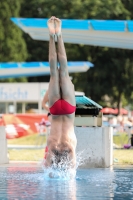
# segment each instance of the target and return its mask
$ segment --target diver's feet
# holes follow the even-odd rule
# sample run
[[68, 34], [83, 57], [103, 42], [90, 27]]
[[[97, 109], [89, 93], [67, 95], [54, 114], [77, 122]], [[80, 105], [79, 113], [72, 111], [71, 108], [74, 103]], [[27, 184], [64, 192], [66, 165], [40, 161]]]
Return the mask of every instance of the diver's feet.
[[55, 17], [55, 33], [57, 36], [61, 35], [61, 24], [62, 24], [60, 19]]
[[55, 35], [55, 17], [53, 16], [48, 20], [47, 24], [49, 29], [49, 33], [53, 38]]

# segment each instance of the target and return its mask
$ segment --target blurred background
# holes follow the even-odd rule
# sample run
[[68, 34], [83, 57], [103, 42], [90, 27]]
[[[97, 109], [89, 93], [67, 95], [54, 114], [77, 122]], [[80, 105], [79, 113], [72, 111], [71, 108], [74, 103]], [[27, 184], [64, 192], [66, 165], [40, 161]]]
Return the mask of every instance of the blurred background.
[[[60, 0], [29, 0], [31, 1], [23, 0], [1, 0], [0, 7], [0, 62], [21, 62], [48, 61], [48, 41], [33, 40], [29, 35], [24, 32], [11, 21], [10, 17], [25, 18], [50, 18], [52, 15], [62, 19], [88, 19], [111, 20], [129, 20], [133, 19], [133, 0], [114, 0], [116, 1], [108, 0]], [[125, 132], [125, 126], [129, 128], [132, 134], [133, 116], [133, 61], [132, 50], [116, 48], [93, 46], [81, 44], [77, 44], [65, 43], [66, 50], [68, 61], [89, 61], [95, 65], [84, 73], [72, 73], [70, 75], [75, 86], [75, 90], [83, 93], [88, 97], [92, 99], [103, 107], [102, 113], [104, 114], [103, 121], [103, 126], [114, 126], [116, 131], [116, 127], [123, 127], [116, 132]], [[17, 102], [17, 109], [14, 109], [14, 102], [6, 101], [2, 101], [2, 95], [6, 95], [7, 100], [8, 96], [12, 95], [12, 89], [17, 86], [13, 86], [14, 83], [20, 84], [24, 83], [29, 85], [32, 84], [44, 84], [49, 82], [50, 75], [41, 76], [24, 77], [14, 78], [15, 77], [7, 78], [0, 78], [0, 96], [1, 98], [0, 103], [1, 125], [3, 122], [3, 116], [9, 114], [30, 113], [37, 114], [39, 107], [37, 100], [26, 102]], [[22, 93], [22, 86], [16, 88], [17, 95], [26, 95], [26, 93]], [[11, 124], [12, 120], [10, 116], [4, 120], [9, 124]], [[42, 98], [47, 86], [47, 84], [41, 91]], [[32, 85], [32, 89], [38, 87], [42, 87]], [[15, 118], [15, 122], [17, 125], [17, 120], [23, 121]], [[40, 117], [37, 122], [42, 121]], [[129, 138], [128, 136], [126, 143], [128, 143]], [[46, 116], [43, 117], [47, 120]]]

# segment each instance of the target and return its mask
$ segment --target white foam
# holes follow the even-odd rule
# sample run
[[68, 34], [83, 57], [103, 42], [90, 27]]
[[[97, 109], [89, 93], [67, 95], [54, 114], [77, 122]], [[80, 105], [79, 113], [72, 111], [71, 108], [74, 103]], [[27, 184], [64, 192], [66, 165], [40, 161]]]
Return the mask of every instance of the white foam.
[[76, 176], [76, 171], [78, 167], [85, 163], [85, 162], [87, 158], [84, 154], [84, 151], [77, 153], [76, 158], [76, 165], [74, 169], [72, 166], [72, 161], [69, 160], [68, 157], [63, 158], [59, 163], [57, 163], [55, 158], [54, 157], [52, 158], [53, 164], [48, 168], [45, 167], [45, 158], [42, 163], [42, 167], [44, 171], [44, 178], [48, 180], [52, 179], [61, 180], [67, 180], [74, 179]]

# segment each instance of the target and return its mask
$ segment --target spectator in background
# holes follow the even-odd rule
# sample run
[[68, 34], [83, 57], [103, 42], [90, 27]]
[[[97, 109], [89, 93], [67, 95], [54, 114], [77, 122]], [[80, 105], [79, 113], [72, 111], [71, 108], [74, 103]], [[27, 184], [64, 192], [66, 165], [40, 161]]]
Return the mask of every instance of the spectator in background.
[[133, 133], [131, 136], [131, 145], [133, 148]]

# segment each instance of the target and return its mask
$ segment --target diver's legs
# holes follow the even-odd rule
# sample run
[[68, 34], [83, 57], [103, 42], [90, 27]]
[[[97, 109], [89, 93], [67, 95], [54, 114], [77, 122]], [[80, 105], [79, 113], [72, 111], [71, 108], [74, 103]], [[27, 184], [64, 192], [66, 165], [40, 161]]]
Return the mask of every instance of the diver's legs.
[[57, 65], [57, 55], [56, 50], [54, 37], [55, 33], [55, 30], [54, 25], [55, 27], [54, 21], [54, 17], [51, 17], [48, 22], [48, 26], [50, 35], [49, 48], [49, 56], [50, 72], [50, 77], [49, 90], [48, 88], [49, 94], [49, 107], [51, 107], [54, 103], [56, 101], [59, 99], [60, 99], [60, 94], [59, 77], [59, 71]]
[[61, 31], [61, 20], [57, 18], [55, 18], [55, 33], [57, 36], [57, 44], [58, 50], [57, 48], [58, 60], [60, 65], [59, 72], [60, 83], [61, 93], [62, 98], [67, 101], [71, 104], [75, 106], [75, 97], [74, 86], [71, 81], [69, 76], [67, 64], [67, 58], [66, 53], [62, 36]]

